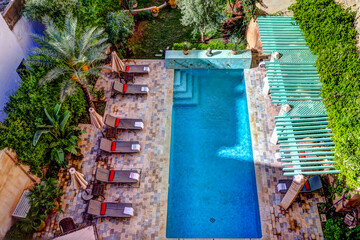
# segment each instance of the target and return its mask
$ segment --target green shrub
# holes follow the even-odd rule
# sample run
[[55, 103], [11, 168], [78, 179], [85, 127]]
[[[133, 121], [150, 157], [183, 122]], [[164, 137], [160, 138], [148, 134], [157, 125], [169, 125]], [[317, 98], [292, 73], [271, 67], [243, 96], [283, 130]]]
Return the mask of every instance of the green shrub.
[[[22, 83], [18, 90], [9, 99], [4, 110], [8, 115], [6, 120], [0, 130], [0, 149], [7, 147], [13, 150], [17, 153], [18, 160], [24, 164], [30, 166], [30, 171], [35, 174], [41, 175], [41, 168], [47, 164], [50, 159], [49, 143], [51, 136], [44, 136], [42, 141], [35, 146], [32, 145], [34, 133], [36, 132], [37, 126], [46, 124], [45, 119], [44, 107], [53, 108], [59, 100], [59, 94], [60, 84], [53, 83], [42, 86], [38, 85], [39, 80], [43, 77], [46, 72], [44, 68], [37, 68], [31, 67], [31, 70], [28, 70], [23, 74]], [[77, 125], [82, 116], [87, 114], [86, 107], [86, 102], [83, 91], [78, 90], [76, 95], [70, 96], [63, 102], [63, 110], [69, 110], [72, 116], [69, 120], [69, 125]]]
[[107, 24], [105, 29], [108, 35], [108, 39], [112, 44], [117, 45], [120, 43], [126, 43], [126, 38], [133, 34], [134, 32], [134, 17], [127, 12], [121, 11], [117, 11], [119, 12], [114, 12], [108, 13], [107, 20]]
[[135, 15], [135, 20], [138, 21], [151, 20], [153, 19], [153, 15], [152, 17], [151, 11], [143, 11], [139, 12], [139, 13]]
[[51, 0], [26, 0], [23, 10], [23, 14], [28, 18], [34, 21], [41, 21], [44, 16], [46, 15], [50, 17], [57, 23], [64, 24], [63, 20], [67, 14], [72, 13], [77, 7], [77, 0], [59, 0], [55, 1]]
[[336, 167], [340, 169], [340, 173], [346, 177], [347, 184], [353, 188], [360, 187], [359, 176], [360, 178], [360, 82], [360, 64], [359, 55], [356, 48], [356, 31], [354, 26], [355, 18], [355, 14], [348, 9], [344, 9], [339, 5], [335, 4], [333, 0], [298, 0], [291, 8], [294, 12], [294, 16], [300, 27], [304, 33], [305, 39], [312, 52], [317, 55], [316, 65], [319, 73], [322, 84], [322, 95], [329, 118], [329, 124], [334, 134]]

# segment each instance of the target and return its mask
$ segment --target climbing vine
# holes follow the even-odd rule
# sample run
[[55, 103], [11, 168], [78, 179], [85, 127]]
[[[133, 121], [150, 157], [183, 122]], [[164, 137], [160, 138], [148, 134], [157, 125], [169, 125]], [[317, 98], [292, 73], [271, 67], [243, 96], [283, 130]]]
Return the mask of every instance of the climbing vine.
[[360, 101], [360, 62], [359, 55], [356, 48], [356, 31], [354, 26], [355, 18], [355, 13], [338, 5], [332, 0], [296, 0], [298, 1], [289, 8], [294, 11], [294, 16], [304, 34], [305, 39], [313, 54], [317, 55], [316, 65], [319, 73], [322, 84], [322, 95], [329, 118], [329, 124], [334, 134], [336, 167], [340, 169], [340, 173], [346, 177], [347, 185], [353, 188], [360, 187]]

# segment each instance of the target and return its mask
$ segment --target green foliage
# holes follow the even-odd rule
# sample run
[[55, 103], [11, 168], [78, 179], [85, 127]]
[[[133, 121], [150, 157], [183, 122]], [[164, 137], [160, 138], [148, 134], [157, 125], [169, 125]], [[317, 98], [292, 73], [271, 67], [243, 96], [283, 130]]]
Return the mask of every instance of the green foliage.
[[174, 43], [179, 42], [190, 41], [192, 37], [192, 28], [182, 26], [180, 21], [181, 17], [181, 12], [177, 9], [173, 9], [169, 8], [164, 8], [159, 12], [159, 16], [155, 18], [151, 21], [147, 21], [139, 22], [136, 33], [128, 40], [127, 47], [131, 49], [134, 55], [127, 56], [126, 53], [122, 52], [123, 57], [132, 57], [138, 59], [150, 59], [154, 58], [154, 55], [160, 53], [159, 50], [164, 50], [167, 46], [171, 47]]
[[245, 18], [246, 22], [250, 22], [250, 21], [255, 15], [257, 9], [256, 5], [256, 1], [258, 0], [242, 0], [242, 4], [245, 15]]
[[[48, 178], [49, 179], [44, 179], [39, 183], [34, 186], [30, 191], [28, 198], [30, 199], [31, 213], [43, 220], [44, 220], [49, 213], [54, 210], [56, 206], [55, 201], [59, 199], [63, 194], [63, 193], [56, 179]], [[58, 211], [60, 209], [55, 209]]]
[[97, 26], [105, 27], [107, 14], [110, 12], [114, 12], [120, 10], [121, 8], [119, 0], [56, 0], [58, 1], [50, 0], [27, 0], [24, 7], [23, 11], [24, 15], [35, 21], [42, 21], [43, 16], [48, 16], [60, 27], [64, 26], [65, 22], [64, 20], [66, 15], [71, 14], [82, 20], [81, 21], [78, 26], [83, 29], [90, 25]]
[[27, 62], [40, 66], [47, 66], [49, 70], [42, 80], [42, 84], [56, 80], [62, 82], [60, 93], [60, 100], [63, 102], [66, 96], [74, 94], [77, 86], [81, 87], [90, 106], [94, 108], [88, 88], [88, 77], [100, 75], [102, 60], [106, 59], [105, 51], [108, 46], [107, 39], [102, 37], [103, 29], [96, 27], [86, 27], [84, 31], [78, 31], [77, 19], [70, 15], [65, 18], [65, 25], [61, 28], [56, 28], [54, 22], [48, 17], [42, 18], [46, 28], [45, 32], [46, 36], [34, 35], [32, 36], [35, 42], [39, 44], [40, 48], [36, 48], [32, 51], [39, 56], [30, 60]]
[[108, 39], [112, 44], [117, 45], [120, 43], [126, 43], [126, 38], [133, 34], [134, 30], [134, 17], [127, 12], [121, 11], [117, 11], [119, 12], [114, 12], [108, 13], [107, 20], [106, 31], [108, 35]]
[[[207, 50], [209, 47], [214, 50], [229, 50], [234, 48], [234, 47], [233, 43], [230, 43], [226, 44], [222, 41], [212, 41], [208, 44], [202, 43], [196, 43], [192, 44], [189, 46], [187, 46], [188, 49], [205, 50]], [[175, 50], [186, 50], [184, 44], [185, 43], [174, 43], [172, 49]], [[246, 49], [246, 45], [240, 43], [236, 45], [237, 50], [239, 50]]]
[[336, 167], [340, 169], [340, 173], [346, 177], [347, 185], [353, 188], [360, 187], [360, 183], [358, 180], [360, 176], [360, 97], [360, 81], [360, 62], [359, 55], [356, 49], [356, 31], [354, 26], [355, 14], [348, 9], [343, 8], [332, 0], [298, 0], [291, 8], [294, 12], [294, 16], [304, 33], [305, 39], [312, 52], [317, 55], [317, 60], [316, 64], [322, 84], [322, 95], [329, 118], [329, 124], [334, 134]]
[[56, 205], [55, 201], [59, 200], [63, 193], [56, 180], [52, 178], [47, 178], [49, 179], [44, 179], [39, 183], [34, 186], [30, 191], [30, 193], [28, 196], [30, 205], [30, 209], [26, 217], [20, 221], [19, 229], [24, 232], [31, 232], [41, 224], [41, 220], [45, 220], [48, 214], [55, 210], [59, 212], [62, 210], [56, 209]]
[[204, 42], [204, 38], [205, 34], [212, 34], [217, 31], [221, 23], [224, 18], [223, 11], [223, 4], [219, 5], [217, 1], [211, 0], [182, 0], [177, 3], [180, 9], [182, 14], [181, 23], [185, 26], [192, 26], [194, 35], [200, 31], [202, 42]]
[[6, 234], [3, 240], [31, 240], [34, 232], [34, 229], [31, 229], [30, 232], [26, 232], [22, 231], [21, 226], [21, 222], [18, 222], [14, 224]]
[[[230, 45], [232, 50], [236, 51], [239, 50], [247, 48], [246, 47], [245, 42], [246, 42], [243, 36], [239, 36], [235, 34], [233, 34], [229, 39], [229, 41], [231, 45]], [[245, 48], [244, 47], [245, 45]]]
[[336, 218], [334, 219], [328, 219], [324, 230], [324, 239], [327, 240], [347, 240], [360, 239], [360, 224], [355, 227], [351, 229], [349, 229], [345, 227], [342, 219], [340, 218]]
[[[21, 85], [14, 95], [10, 96], [10, 100], [6, 103], [5, 111], [8, 115], [6, 120], [3, 125], [4, 127], [0, 129], [0, 149], [7, 147], [16, 152], [18, 160], [24, 164], [31, 166], [30, 171], [35, 174], [41, 175], [41, 168], [49, 162], [50, 158], [50, 151], [47, 142], [51, 140], [51, 136], [44, 135], [42, 140], [34, 148], [33, 144], [33, 136], [37, 129], [37, 126], [45, 124], [45, 118], [44, 107], [51, 108], [59, 101], [60, 83], [54, 83], [48, 84], [44, 87], [39, 85], [39, 80], [46, 74], [46, 70], [42, 67], [29, 66], [31, 70], [27, 70], [23, 75], [22, 81]], [[86, 115], [86, 103], [83, 91], [77, 91], [77, 94], [69, 97], [63, 103], [63, 109], [70, 111], [71, 115], [69, 122], [70, 125], [77, 124], [84, 114]]]
[[153, 15], [152, 17], [151, 11], [143, 11], [139, 12], [139, 13], [135, 15], [135, 20], [138, 21], [151, 20], [153, 19]]
[[78, 0], [55, 0], [57, 1], [49, 0], [26, 0], [23, 10], [23, 14], [30, 19], [34, 21], [41, 21], [43, 16], [47, 15], [51, 18], [57, 23], [61, 25], [63, 24], [63, 20], [67, 14], [72, 13], [76, 9], [78, 4]]
[[65, 153], [70, 153], [76, 155], [80, 153], [80, 149], [76, 143], [81, 140], [78, 136], [82, 133], [80, 130], [72, 126], [69, 127], [67, 124], [70, 117], [70, 111], [66, 111], [61, 114], [60, 115], [61, 105], [59, 103], [55, 106], [53, 111], [48, 112], [45, 106], [44, 110], [47, 120], [52, 125], [40, 125], [34, 135], [33, 144], [35, 146], [39, 140], [42, 134], [47, 134], [48, 132], [51, 136], [51, 139], [49, 143], [49, 147], [51, 148], [51, 159], [55, 161], [59, 166], [65, 166], [66, 163], [65, 158]]

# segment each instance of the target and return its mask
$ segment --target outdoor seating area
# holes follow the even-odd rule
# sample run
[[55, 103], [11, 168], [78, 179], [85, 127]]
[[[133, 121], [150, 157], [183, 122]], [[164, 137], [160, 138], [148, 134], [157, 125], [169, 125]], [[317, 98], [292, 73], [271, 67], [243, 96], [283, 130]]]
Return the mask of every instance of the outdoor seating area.
[[230, 0], [226, 1], [198, 0], [107, 0], [101, 1], [69, 0], [0, 0], [0, 78], [0, 239], [9, 240], [113, 240], [224, 239], [301, 240], [360, 240], [360, 104], [359, 100], [360, 86], [360, 4], [355, 1], [321, 0]]

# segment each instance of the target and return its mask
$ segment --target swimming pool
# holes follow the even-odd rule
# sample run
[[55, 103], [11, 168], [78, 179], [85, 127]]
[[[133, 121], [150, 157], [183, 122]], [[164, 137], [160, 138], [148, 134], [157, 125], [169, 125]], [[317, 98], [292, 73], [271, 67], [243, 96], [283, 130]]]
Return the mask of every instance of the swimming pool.
[[171, 151], [167, 218], [167, 238], [261, 238], [261, 232], [257, 192], [248, 116], [245, 86], [242, 70], [194, 70], [175, 70], [174, 89], [174, 99], [172, 121]]

